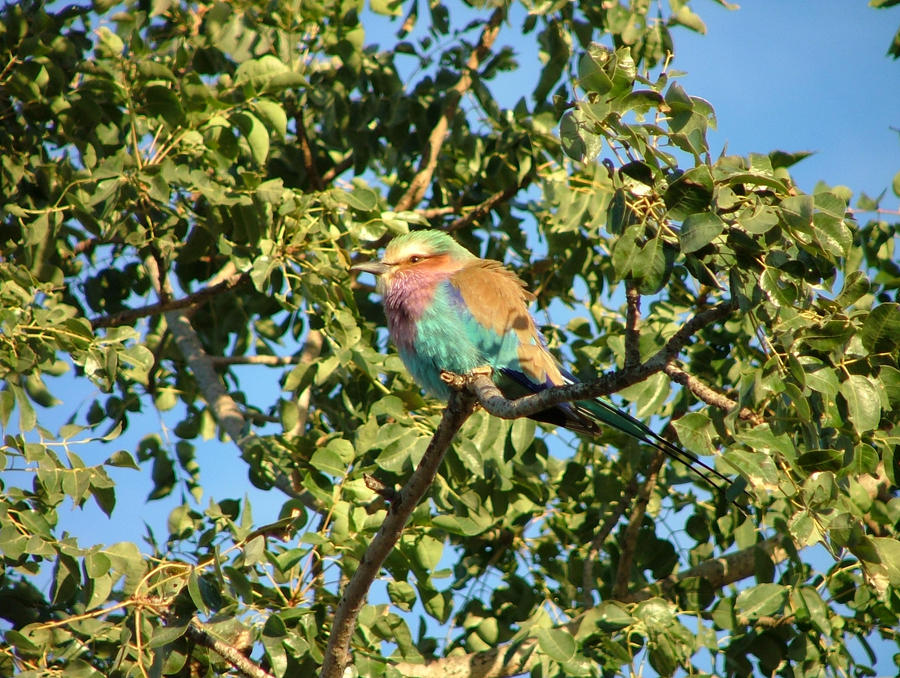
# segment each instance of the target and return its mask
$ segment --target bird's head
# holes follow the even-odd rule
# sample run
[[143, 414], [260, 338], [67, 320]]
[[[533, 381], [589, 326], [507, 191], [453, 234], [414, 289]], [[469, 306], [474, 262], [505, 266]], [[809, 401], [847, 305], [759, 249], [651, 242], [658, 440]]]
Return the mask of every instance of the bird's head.
[[383, 294], [395, 281], [417, 273], [429, 277], [443, 273], [451, 274], [459, 269], [463, 263], [476, 257], [444, 232], [435, 230], [412, 231], [396, 238], [389, 243], [381, 260], [361, 263], [352, 266], [351, 270], [373, 273], [378, 279], [378, 291]]

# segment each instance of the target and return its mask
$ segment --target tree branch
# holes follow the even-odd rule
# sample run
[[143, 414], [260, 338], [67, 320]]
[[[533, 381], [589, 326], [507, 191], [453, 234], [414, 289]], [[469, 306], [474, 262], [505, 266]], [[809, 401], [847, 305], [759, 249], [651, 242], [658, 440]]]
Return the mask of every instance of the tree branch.
[[586, 610], [594, 606], [593, 595], [594, 581], [593, 562], [612, 530], [631, 503], [639, 489], [638, 476], [633, 475], [612, 512], [608, 515], [604, 523], [592, 540], [584, 562], [582, 576], [582, 596]]
[[437, 164], [439, 153], [452, 120], [456, 113], [461, 96], [471, 87], [473, 73], [490, 50], [498, 34], [500, 25], [507, 14], [505, 4], [495, 9], [485, 25], [478, 43], [469, 56], [465, 68], [458, 81], [448, 92], [443, 113], [431, 132], [417, 171], [406, 191], [395, 206], [396, 212], [411, 209], [421, 201], [430, 183]]
[[354, 165], [352, 150], [343, 159], [333, 166], [322, 175], [321, 178], [323, 185], [328, 185], [338, 176]]
[[488, 413], [506, 419], [511, 419], [529, 416], [560, 403], [581, 400], [588, 400], [607, 395], [644, 380], [663, 369], [675, 359], [680, 351], [693, 335], [704, 327], [728, 315], [731, 311], [731, 302], [722, 302], [716, 306], [696, 314], [666, 342], [665, 346], [645, 362], [630, 369], [617, 370], [606, 374], [594, 381], [550, 388], [512, 401], [507, 399], [486, 373], [478, 371], [468, 375], [458, 375], [453, 383], [458, 387], [467, 387]]
[[310, 180], [312, 187], [317, 191], [323, 190], [324, 184], [316, 166], [315, 161], [306, 130], [303, 118], [303, 110], [299, 110], [295, 117], [297, 129], [297, 135], [303, 163]]
[[505, 202], [511, 199], [523, 186], [519, 184], [514, 185], [500, 191], [494, 193], [481, 203], [477, 205], [468, 212], [450, 223], [446, 228], [447, 232], [452, 232], [465, 228], [488, 215], [498, 204]]
[[[211, 357], [207, 354], [190, 321], [190, 307], [179, 308], [164, 311], [167, 327], [192, 374], [204, 399], [217, 423], [240, 449], [246, 455], [253, 443], [258, 440], [258, 436], [249, 430], [241, 409], [228, 393]], [[155, 257], [146, 257], [144, 263], [156, 292], [162, 297], [171, 294], [171, 289]], [[317, 503], [308, 493], [297, 494], [288, 478], [284, 476], [276, 479], [275, 485], [289, 496], [299, 498], [306, 506], [315, 511], [319, 510]], [[213, 289], [221, 285], [228, 285], [238, 277], [243, 279], [243, 274], [235, 274], [207, 289]], [[232, 271], [230, 262], [223, 269], [228, 272]]]
[[210, 361], [218, 367], [222, 366], [241, 365], [259, 365], [275, 367], [299, 364], [303, 361], [300, 356], [247, 355], [242, 356], [209, 356]]
[[642, 485], [639, 492], [622, 539], [622, 547], [614, 584], [612, 590], [612, 597], [617, 599], [626, 594], [634, 560], [635, 552], [638, 541], [638, 533], [643, 522], [650, 496], [655, 488], [659, 472], [662, 466], [665, 455], [658, 450], [650, 465], [646, 480]]
[[251, 678], [275, 678], [251, 660], [237, 648], [230, 644], [213, 636], [201, 623], [193, 619], [187, 627], [185, 634], [189, 639], [198, 645], [205, 647], [220, 655], [227, 663], [245, 675]]
[[370, 544], [351, 579], [345, 588], [336, 612], [320, 676], [324, 678], [341, 678], [350, 660], [350, 642], [356, 626], [358, 615], [368, 592], [384, 561], [396, 543], [410, 515], [432, 483], [440, 464], [456, 433], [474, 409], [474, 399], [468, 394], [461, 391], [453, 391], [440, 423], [417, 468], [391, 504], [384, 522]]
[[640, 295], [633, 281], [629, 280], [626, 284], [626, 299], [627, 305], [625, 335], [625, 357], [624, 366], [626, 370], [631, 369], [640, 364], [639, 336], [640, 316]]
[[785, 540], [780, 536], [773, 536], [744, 549], [716, 558], [705, 561], [696, 566], [669, 576], [641, 589], [624, 595], [616, 599], [626, 603], [636, 603], [658, 595], [667, 596], [674, 587], [683, 581], [693, 578], [702, 578], [715, 590], [754, 575], [756, 568], [757, 553], [761, 551], [777, 564], [787, 559], [792, 552], [784, 546]]
[[[705, 384], [695, 376], [691, 375], [676, 365], [670, 363], [664, 368], [664, 372], [674, 381], [682, 385], [702, 401], [725, 411], [730, 411], [736, 408], [738, 403]], [[744, 407], [739, 410], [738, 415], [741, 419], [749, 421], [755, 425], [763, 424], [765, 419], [748, 408]]]
[[129, 324], [140, 318], [189, 308], [201, 303], [216, 295], [229, 291], [244, 282], [248, 277], [242, 273], [236, 273], [226, 279], [178, 299], [171, 299], [171, 289], [168, 294], [169, 300], [134, 309], [128, 309], [111, 315], [94, 318], [89, 321], [94, 329]]

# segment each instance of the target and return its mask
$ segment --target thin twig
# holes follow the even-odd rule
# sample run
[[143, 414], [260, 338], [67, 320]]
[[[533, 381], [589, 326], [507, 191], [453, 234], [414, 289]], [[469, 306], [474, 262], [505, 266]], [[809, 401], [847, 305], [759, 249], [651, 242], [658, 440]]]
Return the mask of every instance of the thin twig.
[[634, 282], [629, 280], [626, 284], [626, 303], [625, 354], [624, 369], [629, 370], [640, 364], [640, 351], [639, 347], [640, 327], [640, 295]]
[[[664, 367], [664, 372], [674, 381], [682, 385], [702, 401], [725, 411], [731, 411], [737, 407], [738, 403], [710, 387], [694, 376], [689, 374], [677, 365], [670, 363]], [[749, 421], [755, 425], [763, 424], [765, 419], [748, 408], [744, 407], [737, 413], [740, 419]]]
[[275, 678], [272, 674], [268, 673], [246, 656], [237, 648], [215, 637], [196, 620], [192, 621], [187, 627], [185, 634], [190, 640], [219, 654], [228, 664], [250, 678]]
[[622, 545], [612, 593], [613, 599], [619, 599], [627, 593], [628, 585], [634, 561], [635, 551], [638, 544], [638, 533], [643, 522], [648, 503], [656, 484], [665, 456], [663, 452], [657, 451], [648, 471], [646, 479], [642, 485], [632, 508], [628, 523], [621, 541]]
[[160, 302], [137, 308], [125, 310], [111, 315], [94, 318], [89, 321], [94, 329], [129, 324], [140, 318], [190, 308], [215, 296], [226, 292], [238, 286], [249, 278], [245, 274], [237, 273], [226, 280], [209, 286], [180, 298]]
[[284, 356], [262, 355], [246, 355], [242, 356], [209, 356], [210, 361], [216, 366], [247, 365], [260, 365], [276, 367], [299, 364], [304, 362], [301, 356]]
[[639, 490], [638, 476], [634, 474], [628, 483], [614, 509], [610, 512], [605, 521], [592, 540], [584, 561], [582, 577], [582, 596], [585, 609], [590, 609], [594, 603], [593, 597], [594, 583], [594, 560], [611, 532], [622, 516], [631, 505], [633, 499]]
[[470, 88], [474, 73], [490, 50], [499, 32], [500, 25], [506, 15], [507, 10], [505, 4], [495, 9], [485, 25], [479, 40], [469, 57], [460, 78], [447, 94], [445, 106], [441, 116], [431, 132], [417, 171], [406, 191], [394, 207], [396, 211], [409, 210], [416, 206], [422, 199], [430, 183], [437, 165], [439, 154], [451, 122], [455, 115], [462, 95]]
[[486, 216], [498, 205], [511, 199], [524, 185], [516, 184], [505, 189], [496, 192], [462, 216], [453, 221], [446, 229], [450, 233], [467, 227], [476, 221], [481, 219]]
[[341, 678], [350, 660], [350, 641], [357, 624], [357, 618], [368, 592], [384, 561], [396, 543], [410, 515], [432, 483], [440, 464], [456, 433], [474, 409], [474, 400], [469, 394], [459, 391], [453, 391], [440, 423], [417, 468], [392, 503], [384, 522], [370, 544], [352, 577], [344, 589], [342, 597], [335, 614], [320, 676], [324, 678]]

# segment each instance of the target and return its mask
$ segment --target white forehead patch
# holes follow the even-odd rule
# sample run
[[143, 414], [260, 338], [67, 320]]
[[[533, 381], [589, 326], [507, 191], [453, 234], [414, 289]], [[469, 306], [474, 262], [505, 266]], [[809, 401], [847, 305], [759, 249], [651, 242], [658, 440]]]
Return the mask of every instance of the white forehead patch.
[[411, 255], [430, 256], [434, 254], [434, 250], [428, 243], [422, 242], [409, 242], [396, 246], [389, 246], [385, 253], [385, 258], [392, 263], [398, 263], [407, 260]]

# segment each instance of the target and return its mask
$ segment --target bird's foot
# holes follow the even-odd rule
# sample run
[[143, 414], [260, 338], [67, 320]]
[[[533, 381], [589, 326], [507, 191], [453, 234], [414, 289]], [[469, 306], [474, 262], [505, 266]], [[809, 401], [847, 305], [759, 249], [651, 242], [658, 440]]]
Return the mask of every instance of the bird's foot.
[[455, 390], [462, 390], [465, 388], [467, 381], [467, 376], [447, 371], [441, 371], [440, 376], [441, 380]]
[[470, 371], [468, 374], [462, 375], [447, 371], [441, 371], [440, 376], [441, 380], [448, 384], [452, 388], [456, 390], [464, 390], [473, 377], [485, 375], [489, 377], [492, 373], [492, 368], [489, 366], [479, 366]]

